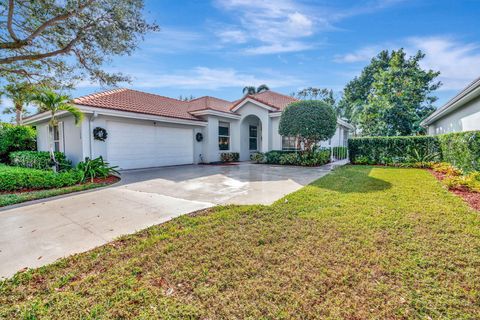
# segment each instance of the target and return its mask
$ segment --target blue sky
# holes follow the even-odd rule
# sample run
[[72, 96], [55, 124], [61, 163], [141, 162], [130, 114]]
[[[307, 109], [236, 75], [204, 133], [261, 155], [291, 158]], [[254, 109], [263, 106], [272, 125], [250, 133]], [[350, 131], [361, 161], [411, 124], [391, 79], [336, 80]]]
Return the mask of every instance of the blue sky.
[[[161, 28], [161, 32], [148, 34], [132, 56], [114, 58], [105, 68], [111, 71], [119, 71], [131, 76], [133, 82], [118, 85], [173, 97], [211, 95], [230, 100], [239, 98], [243, 86], [266, 83], [274, 90], [288, 94], [301, 88], [310, 86], [330, 88], [339, 93], [347, 82], [357, 75], [373, 56], [383, 49], [397, 49], [403, 47], [411, 54], [420, 49], [427, 54], [422, 66], [441, 72], [440, 79], [444, 84], [437, 93], [440, 99], [437, 106], [445, 102], [472, 80], [480, 75], [480, 29], [478, 25], [478, 14], [480, 10], [480, 0], [457, 1], [453, 0], [343, 0], [336, 1], [280, 0], [193, 0], [162, 1], [146, 0], [145, 13], [149, 20], [157, 22]], [[72, 96], [78, 96], [103, 90], [98, 85], [81, 81], [75, 91], [71, 92]], [[6, 121], [11, 116], [2, 116]]]

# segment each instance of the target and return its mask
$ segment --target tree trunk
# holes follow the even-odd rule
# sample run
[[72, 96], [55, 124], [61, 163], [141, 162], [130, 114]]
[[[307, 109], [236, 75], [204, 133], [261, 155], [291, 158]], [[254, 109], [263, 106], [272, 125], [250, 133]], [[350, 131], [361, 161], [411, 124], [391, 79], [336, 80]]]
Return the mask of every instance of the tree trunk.
[[18, 125], [22, 125], [23, 123], [23, 107], [22, 105], [17, 103], [16, 105], [15, 103], [16, 120], [16, 124]]

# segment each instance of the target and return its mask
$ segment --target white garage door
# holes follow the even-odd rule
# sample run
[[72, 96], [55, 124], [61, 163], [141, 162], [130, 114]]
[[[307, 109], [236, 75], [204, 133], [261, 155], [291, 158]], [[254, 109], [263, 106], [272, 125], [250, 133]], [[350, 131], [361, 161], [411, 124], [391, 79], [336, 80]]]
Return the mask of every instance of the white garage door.
[[186, 128], [177, 128], [158, 126], [126, 123], [122, 122], [108, 122], [107, 156], [110, 164], [118, 166], [122, 169], [128, 169], [143, 168], [172, 165], [189, 164], [193, 163], [193, 130]]

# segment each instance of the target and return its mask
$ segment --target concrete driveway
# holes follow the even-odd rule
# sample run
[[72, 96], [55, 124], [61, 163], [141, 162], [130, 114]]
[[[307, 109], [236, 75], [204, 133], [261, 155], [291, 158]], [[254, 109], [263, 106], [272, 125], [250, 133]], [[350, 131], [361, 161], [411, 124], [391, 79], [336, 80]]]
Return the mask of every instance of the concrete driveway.
[[85, 251], [106, 243], [122, 235], [131, 233], [153, 225], [161, 223], [183, 214], [221, 204], [269, 204], [328, 173], [332, 169], [330, 165], [314, 168], [276, 166], [242, 163], [238, 165], [194, 165], [127, 171], [123, 172], [121, 183], [108, 188], [33, 203], [0, 211], [0, 277], [9, 277], [21, 269], [37, 267], [50, 263], [62, 257]]

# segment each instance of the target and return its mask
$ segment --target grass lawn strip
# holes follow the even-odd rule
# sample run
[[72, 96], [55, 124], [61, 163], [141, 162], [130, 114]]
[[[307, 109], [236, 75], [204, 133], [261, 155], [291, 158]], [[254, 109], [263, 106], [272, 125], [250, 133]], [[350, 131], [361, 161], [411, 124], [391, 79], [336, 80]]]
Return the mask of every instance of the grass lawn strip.
[[194, 216], [183, 216], [161, 225], [155, 226], [88, 252], [63, 259], [54, 264], [19, 274], [0, 284], [0, 318], [58, 318], [69, 319], [92, 318], [113, 318], [218, 319], [227, 318], [256, 319], [340, 319], [406, 319], [480, 319], [480, 216], [460, 199], [443, 188], [430, 173], [424, 170], [357, 166], [347, 166], [339, 169], [270, 206], [233, 206], [219, 207]]
[[20, 203], [35, 200], [48, 198], [56, 196], [61, 195], [97, 188], [106, 186], [115, 182], [119, 180], [108, 179], [103, 182], [88, 182], [84, 184], [77, 184], [77, 185], [60, 188], [51, 189], [43, 190], [38, 190], [26, 192], [6, 193], [0, 193], [0, 207], [2, 207]]

